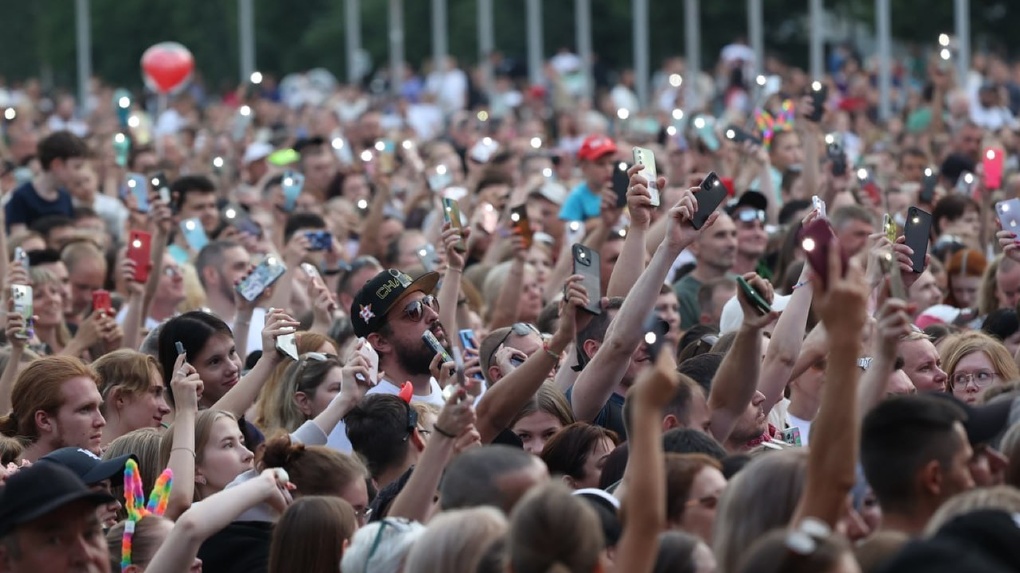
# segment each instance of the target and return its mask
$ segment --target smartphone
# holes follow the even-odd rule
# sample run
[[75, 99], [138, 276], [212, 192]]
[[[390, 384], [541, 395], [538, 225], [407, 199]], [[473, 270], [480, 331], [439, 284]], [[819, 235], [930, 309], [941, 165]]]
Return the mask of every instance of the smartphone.
[[16, 247], [14, 251], [14, 262], [19, 263], [24, 270], [27, 276], [30, 270], [30, 264], [28, 256], [25, 250], [21, 247]]
[[901, 270], [892, 253], [886, 253], [885, 256], [879, 258], [880, 269], [889, 277], [890, 295], [895, 298], [905, 301], [909, 300], [909, 295], [902, 279]]
[[321, 278], [321, 275], [318, 269], [314, 264], [308, 263], [301, 263], [301, 268], [306, 274], [311, 279]]
[[617, 198], [616, 207], [621, 208], [625, 207], [627, 203], [627, 194], [629, 187], [629, 177], [626, 172], [628, 168], [625, 162], [620, 162], [617, 166], [613, 173], [612, 186]]
[[846, 156], [842, 146], [839, 142], [834, 139], [827, 143], [826, 152], [827, 157], [832, 164], [831, 171], [834, 176], [844, 176], [847, 172], [847, 165]]
[[566, 224], [565, 229], [565, 236], [567, 244], [581, 243], [585, 237], [586, 231], [585, 227], [580, 221], [571, 221]]
[[736, 280], [738, 287], [753, 305], [759, 313], [763, 315], [771, 312], [772, 308], [768, 301], [752, 286], [742, 276], [738, 276]]
[[275, 344], [276, 349], [292, 359], [296, 361], [300, 358], [297, 346], [296, 337], [295, 333], [291, 332], [277, 336]]
[[891, 243], [895, 243], [898, 232], [898, 228], [896, 222], [890, 214], [886, 213], [883, 217], [883, 231], [886, 237]]
[[[458, 332], [458, 334], [462, 348], [466, 350], [470, 349], [478, 351], [479, 347], [474, 331], [471, 329], [463, 329]], [[484, 381], [485, 379], [483, 374], [481, 372], [474, 374], [474, 378], [480, 381]]]
[[[443, 215], [446, 222], [451, 224], [452, 228], [457, 229], [463, 233], [463, 221], [458, 201], [448, 198], [442, 198], [443, 208]], [[462, 237], [453, 248], [459, 252], [466, 252], [467, 248]]]
[[761, 145], [762, 141], [760, 138], [756, 137], [747, 131], [736, 125], [729, 125], [724, 132], [724, 136], [733, 143], [740, 144], [749, 141], [757, 145]]
[[933, 168], [929, 167], [925, 168], [924, 175], [918, 197], [918, 201], [922, 204], [929, 205], [933, 204], [935, 199], [935, 191], [938, 181], [938, 174]]
[[179, 225], [186, 242], [190, 248], [195, 252], [201, 251], [209, 242], [208, 238], [199, 218], [192, 218], [181, 221]]
[[972, 195], [976, 184], [976, 179], [973, 173], [969, 172], [963, 172], [958, 178], [955, 189], [958, 193], [970, 196]]
[[470, 159], [478, 163], [483, 164], [488, 163], [498, 150], [500, 145], [489, 137], [483, 137], [470, 148], [468, 155]]
[[225, 223], [234, 227], [239, 231], [250, 235], [257, 238], [262, 237], [262, 229], [247, 213], [244, 208], [234, 204], [229, 204], [221, 210], [221, 216]]
[[274, 256], [266, 256], [249, 275], [240, 281], [236, 288], [237, 292], [246, 300], [250, 302], [255, 301], [265, 290], [279, 279], [286, 271], [286, 267], [283, 262]]
[[284, 203], [283, 207], [286, 212], [293, 212], [296, 207], [296, 201], [303, 188], [305, 178], [303, 174], [293, 171], [288, 171], [284, 173], [281, 183], [284, 199]]
[[825, 201], [816, 195], [812, 197], [812, 203], [813, 209], [817, 211], [820, 218], [825, 219], [827, 218], [827, 213]]
[[657, 186], [657, 174], [654, 154], [651, 150], [639, 147], [634, 147], [633, 150], [634, 163], [642, 166], [642, 170], [637, 173], [646, 179], [647, 183], [647, 187], [651, 196], [651, 205], [657, 208], [660, 204], [660, 195]]
[[708, 174], [700, 184], [696, 197], [698, 204], [698, 208], [692, 219], [692, 225], [694, 229], [700, 229], [711, 215], [727, 197], [728, 191], [721, 181], [717, 174], [713, 171]]
[[[134, 196], [136, 204], [135, 210], [140, 213], [148, 213], [151, 207], [149, 203], [149, 180], [145, 175], [137, 173], [127, 173], [125, 183], [127, 192]], [[156, 180], [155, 176], [152, 180]]]
[[126, 256], [135, 263], [135, 281], [142, 283], [147, 282], [151, 265], [151, 236], [148, 232], [132, 230], [129, 235], [127, 251]]
[[656, 361], [664, 346], [669, 328], [669, 324], [653, 311], [649, 315], [646, 319], [644, 326], [644, 333], [643, 340], [647, 346], [647, 352], [652, 363]]
[[1000, 224], [1002, 230], [1020, 233], [1020, 199], [1015, 198], [1004, 201], [997, 202], [995, 208]]
[[178, 355], [181, 355], [186, 353], [185, 349], [181, 341], [175, 341], [175, 348]]
[[573, 274], [583, 276], [582, 285], [585, 289], [590, 303], [583, 309], [594, 315], [601, 315], [601, 279], [600, 256], [598, 252], [581, 244], [574, 244], [572, 248], [573, 266]]
[[389, 175], [396, 171], [396, 146], [392, 140], [385, 139], [375, 143], [375, 148], [378, 153], [378, 164], [380, 174]]
[[441, 354], [443, 363], [449, 362], [453, 362], [453, 358], [449, 354], [435, 336], [430, 330], [426, 330], [422, 336], [422, 339], [428, 347], [432, 349], [437, 354]]
[[1001, 188], [1004, 165], [1005, 155], [1003, 150], [996, 148], [987, 148], [984, 152], [982, 161], [983, 167], [984, 187], [988, 190], [994, 190]]
[[805, 120], [816, 123], [821, 120], [825, 110], [825, 106], [828, 96], [828, 86], [818, 81], [811, 83], [811, 94], [813, 109], [812, 113], [805, 116]]
[[[800, 236], [802, 249], [809, 264], [824, 285], [828, 283], [828, 265], [829, 249], [834, 248], [840, 248], [830, 224], [827, 220], [815, 219], [802, 229]], [[848, 261], [847, 254], [840, 249], [840, 255], [842, 262], [843, 275], [846, 273]]]
[[[168, 178], [163, 171], [159, 171], [151, 176], [147, 183], [151, 185], [151, 189], [156, 191], [159, 195], [161, 200], [171, 207], [172, 212], [176, 212], [176, 207], [172, 204]], [[148, 194], [150, 188], [146, 187], [145, 191], [146, 197], [146, 205], [148, 205]], [[136, 187], [136, 193], [139, 192]]]
[[439, 262], [436, 250], [432, 244], [427, 243], [416, 249], [416, 254], [423, 268], [428, 272], [433, 272], [437, 269]]
[[379, 363], [379, 357], [377, 353], [371, 345], [366, 339], [361, 338], [362, 345], [358, 351], [360, 355], [364, 357], [368, 363], [368, 369], [373, 379], [366, 381], [361, 374], [357, 374], [356, 377], [359, 381], [374, 384], [378, 381], [374, 379], [378, 375]]
[[496, 232], [498, 228], [499, 219], [499, 215], [493, 205], [489, 203], [484, 203], [480, 206], [481, 210], [481, 218], [480, 225], [483, 230], [490, 235]]
[[428, 175], [427, 179], [430, 190], [436, 193], [440, 192], [453, 183], [453, 176], [446, 167], [445, 165], [438, 165], [433, 172]]
[[108, 313], [112, 313], [112, 302], [110, 292], [102, 289], [92, 291], [92, 306], [93, 312], [100, 311], [104, 311]]
[[803, 445], [800, 429], [796, 426], [787, 428], [780, 431], [780, 440], [785, 443], [795, 447], [802, 447]]
[[309, 242], [309, 251], [329, 251], [332, 249], [333, 239], [331, 232], [321, 230], [309, 231], [305, 233], [305, 235]]
[[932, 223], [932, 215], [914, 206], [910, 206], [907, 212], [907, 218], [904, 228], [905, 244], [913, 250], [913, 255], [911, 256], [912, 268], [914, 272], [919, 273], [923, 272], [925, 268], [925, 258], [928, 248]]
[[533, 234], [527, 214], [526, 206], [521, 205], [511, 209], [510, 216], [511, 224], [514, 232], [524, 238], [524, 249], [530, 249], [533, 241]]
[[25, 318], [26, 328], [19, 333], [19, 338], [23, 339], [27, 339], [31, 337], [33, 331], [32, 324], [32, 317], [34, 313], [33, 306], [33, 290], [31, 286], [25, 285], [11, 285], [12, 293], [13, 311]]

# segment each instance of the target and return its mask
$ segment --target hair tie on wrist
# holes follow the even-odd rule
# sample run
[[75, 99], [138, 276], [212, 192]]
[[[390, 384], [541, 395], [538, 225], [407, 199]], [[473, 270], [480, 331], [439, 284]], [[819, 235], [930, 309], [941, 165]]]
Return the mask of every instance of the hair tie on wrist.
[[451, 433], [444, 430], [437, 425], [439, 424], [433, 424], [433, 431], [443, 436], [447, 437], [451, 439], [456, 439], [457, 436]]

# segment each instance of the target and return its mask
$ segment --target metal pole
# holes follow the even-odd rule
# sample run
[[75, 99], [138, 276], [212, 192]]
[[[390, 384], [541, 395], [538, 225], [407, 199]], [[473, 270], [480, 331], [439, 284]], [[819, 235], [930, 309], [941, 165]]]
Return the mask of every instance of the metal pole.
[[90, 17], [90, 0], [76, 0], [76, 31], [77, 41], [78, 103], [80, 112], [83, 117], [88, 113], [89, 105], [89, 85], [92, 73], [91, 56]]
[[890, 119], [892, 106], [891, 97], [891, 57], [891, 23], [890, 0], [876, 0], [876, 10], [878, 45], [879, 83], [879, 90], [880, 94], [879, 109], [880, 118], [884, 121]]
[[537, 85], [543, 83], [543, 60], [542, 15], [542, 0], [527, 0], [526, 5], [527, 31], [527, 57], [529, 72], [529, 79], [532, 85]]
[[345, 30], [347, 70], [347, 79], [349, 84], [357, 84], [360, 80], [359, 59], [362, 47], [361, 30], [361, 15], [360, 0], [345, 0]]
[[240, 57], [240, 80], [242, 84], [250, 81], [251, 76], [255, 69], [255, 54], [253, 0], [238, 0], [239, 22]]
[[432, 0], [432, 56], [434, 68], [438, 71], [446, 70], [446, 57], [448, 53], [447, 0]]
[[[764, 52], [763, 13], [762, 0], [747, 0], [748, 24], [748, 38], [750, 45], [754, 52], [755, 56], [754, 69], [756, 75], [764, 72]], [[754, 78], [745, 78], [749, 86]]]
[[586, 83], [586, 93], [591, 96], [594, 86], [594, 79], [592, 75], [592, 34], [591, 11], [591, 0], [575, 0], [575, 30], [578, 54], [582, 62], [582, 67]]
[[700, 100], [698, 92], [698, 79], [701, 69], [701, 62], [700, 47], [701, 43], [700, 32], [700, 0], [685, 0], [685, 45], [688, 77], [685, 83], [693, 96], [694, 102], [700, 105]]
[[650, 38], [648, 0], [634, 0], [632, 5], [633, 9], [633, 28], [634, 62], [635, 91], [641, 106], [645, 107], [648, 103], [649, 65], [649, 46]]
[[403, 0], [389, 0], [389, 61], [392, 93], [396, 95], [400, 93], [403, 73], [404, 55], [404, 33], [403, 10]]
[[483, 70], [486, 90], [491, 92], [494, 87], [493, 81], [494, 81], [491, 59], [492, 52], [495, 50], [494, 31], [493, 0], [478, 0], [478, 35], [479, 59]]
[[964, 86], [970, 63], [970, 4], [969, 0], [955, 0], [955, 32], [957, 44], [957, 82]]
[[819, 80], [823, 79], [824, 73], [823, 14], [823, 0], [810, 0], [810, 71], [812, 79]]

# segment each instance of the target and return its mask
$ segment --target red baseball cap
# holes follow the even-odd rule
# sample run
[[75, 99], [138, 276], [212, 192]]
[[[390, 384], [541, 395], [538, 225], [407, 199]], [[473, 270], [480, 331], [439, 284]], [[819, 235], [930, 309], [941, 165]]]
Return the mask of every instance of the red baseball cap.
[[609, 137], [602, 135], [589, 135], [583, 142], [578, 152], [578, 158], [583, 161], [594, 161], [608, 154], [613, 154], [617, 152], [617, 148], [615, 142]]

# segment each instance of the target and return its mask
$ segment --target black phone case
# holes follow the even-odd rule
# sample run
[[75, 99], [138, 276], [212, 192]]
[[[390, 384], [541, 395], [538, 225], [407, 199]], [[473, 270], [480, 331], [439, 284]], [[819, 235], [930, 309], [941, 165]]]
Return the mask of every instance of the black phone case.
[[907, 218], [904, 228], [905, 244], [913, 250], [911, 258], [913, 272], [920, 273], [925, 270], [925, 262], [931, 231], [932, 215], [916, 207], [910, 207], [907, 212]]
[[725, 199], [728, 193], [726, 187], [721, 182], [715, 173], [711, 172], [703, 181], [700, 186], [700, 190], [695, 197], [698, 203], [698, 210], [694, 215], [692, 221], [693, 228], [697, 229], [701, 229], [711, 215]]
[[821, 120], [824, 113], [824, 105], [828, 96], [828, 88], [826, 85], [822, 85], [822, 89], [817, 91], [811, 90], [812, 103], [814, 108], [811, 114], [805, 117], [810, 122], [816, 123]]
[[585, 310], [596, 315], [601, 314], [601, 292], [600, 259], [599, 253], [581, 244], [574, 244], [572, 248], [573, 264], [573, 273], [584, 276], [582, 284], [585, 288], [589, 303]]
[[[658, 316], [659, 315], [653, 311], [646, 319], [644, 326], [645, 338], [645, 342], [648, 346], [647, 352], [653, 362], [656, 360], [663, 349], [665, 344], [665, 337], [669, 330], [669, 324]], [[649, 337], [647, 333], [652, 333], [654, 337]], [[654, 338], [650, 343], [649, 338]]]
[[627, 205], [627, 194], [629, 186], [629, 178], [625, 169], [621, 169], [617, 165], [614, 169], [612, 184], [617, 197], [616, 205], [619, 209]]

